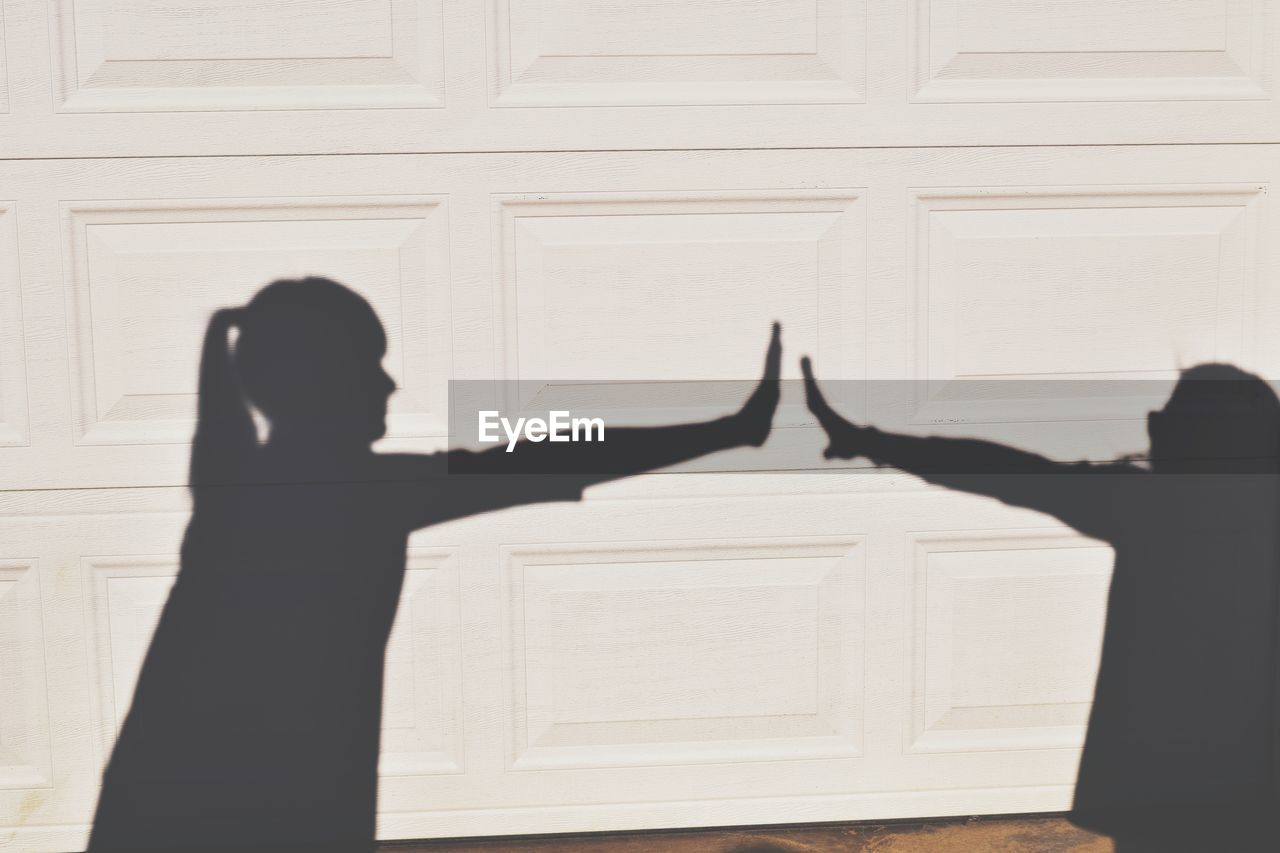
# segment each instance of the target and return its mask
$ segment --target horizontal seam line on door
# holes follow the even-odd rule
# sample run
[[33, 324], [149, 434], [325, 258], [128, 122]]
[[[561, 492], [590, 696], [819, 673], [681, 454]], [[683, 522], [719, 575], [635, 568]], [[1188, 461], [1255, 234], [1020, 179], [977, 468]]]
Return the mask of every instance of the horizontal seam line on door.
[[713, 146], [654, 148], [613, 148], [609, 147], [562, 149], [536, 149], [373, 151], [317, 152], [279, 151], [268, 153], [134, 154], [58, 155], [52, 156], [0, 156], [0, 162], [83, 160], [169, 159], [342, 157], [452, 155], [564, 154], [585, 153], [593, 154], [616, 153], [671, 153], [713, 151], [842, 151], [958, 149], [1074, 148], [1169, 147], [1209, 146], [1263, 146], [1280, 144], [1279, 138], [1272, 140], [1171, 142], [1061, 142], [1006, 144], [931, 144], [843, 146], [779, 146], [775, 147]]

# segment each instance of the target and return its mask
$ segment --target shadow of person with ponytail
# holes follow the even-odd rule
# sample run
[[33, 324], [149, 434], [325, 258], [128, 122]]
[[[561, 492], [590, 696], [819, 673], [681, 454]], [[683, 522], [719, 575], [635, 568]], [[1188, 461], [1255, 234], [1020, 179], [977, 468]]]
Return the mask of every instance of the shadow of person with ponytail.
[[[311, 278], [272, 282], [241, 308], [218, 311], [208, 325], [200, 367], [198, 417], [189, 470], [194, 507], [182, 548], [180, 573], [164, 607], [104, 779], [90, 842], [91, 851], [144, 850], [368, 850], [373, 848], [384, 654], [404, 575], [409, 532], [451, 519], [528, 503], [579, 500], [585, 486], [738, 446], [764, 444], [778, 400], [780, 330], [774, 325], [762, 380], [739, 412], [713, 421], [656, 428], [610, 429], [605, 442], [522, 444], [518, 452], [457, 450], [433, 455], [376, 454], [370, 445], [382, 436], [393, 382], [381, 366], [387, 339], [370, 304], [333, 280]], [[269, 438], [260, 445], [249, 405], [269, 421]], [[543, 475], [514, 472], [517, 459]]]

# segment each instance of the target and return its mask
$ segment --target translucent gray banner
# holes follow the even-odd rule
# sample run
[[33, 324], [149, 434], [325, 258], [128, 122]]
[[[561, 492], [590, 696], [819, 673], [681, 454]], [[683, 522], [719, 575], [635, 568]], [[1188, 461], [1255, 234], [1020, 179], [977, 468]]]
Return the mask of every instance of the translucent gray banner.
[[1226, 366], [1209, 365], [1163, 379], [1008, 379], [902, 380], [661, 381], [585, 382], [568, 380], [454, 381], [450, 383], [449, 437], [451, 453], [449, 473], [623, 475], [648, 471], [861, 471], [891, 467], [916, 473], [1074, 473], [1105, 470], [1180, 473], [1271, 473], [1280, 448], [1280, 398], [1277, 385]]

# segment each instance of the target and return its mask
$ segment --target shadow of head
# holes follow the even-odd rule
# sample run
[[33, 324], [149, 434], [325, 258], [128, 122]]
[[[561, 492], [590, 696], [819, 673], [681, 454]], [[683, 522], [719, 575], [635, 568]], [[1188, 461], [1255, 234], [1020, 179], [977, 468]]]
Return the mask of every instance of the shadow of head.
[[261, 289], [245, 307], [234, 312], [233, 326], [237, 329], [233, 361], [240, 386], [246, 397], [270, 422], [272, 438], [306, 436], [326, 442], [369, 444], [384, 435], [387, 403], [396, 386], [381, 364], [388, 343], [374, 310], [364, 298], [337, 282], [321, 277], [276, 281]]
[[1262, 466], [1273, 465], [1280, 447], [1280, 401], [1270, 383], [1231, 365], [1210, 363], [1196, 366], [1183, 372], [1169, 399], [1161, 409], [1147, 414], [1152, 468], [1158, 471], [1170, 471], [1211, 469], [1224, 472], [1261, 470]]

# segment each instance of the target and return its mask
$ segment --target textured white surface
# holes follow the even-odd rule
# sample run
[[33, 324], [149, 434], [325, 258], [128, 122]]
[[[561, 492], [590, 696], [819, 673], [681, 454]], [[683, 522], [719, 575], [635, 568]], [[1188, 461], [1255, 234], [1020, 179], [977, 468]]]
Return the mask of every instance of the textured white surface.
[[[399, 384], [387, 447], [425, 451], [441, 444], [430, 416], [447, 378], [535, 377], [544, 370], [640, 371], [658, 378], [750, 376], [772, 316], [785, 321], [786, 376], [802, 351], [817, 355], [824, 376], [951, 380], [980, 374], [1170, 377], [1189, 358], [1225, 357], [1275, 376], [1280, 349], [1262, 330], [1279, 319], [1275, 247], [1257, 235], [1276, 226], [1269, 192], [1280, 171], [1275, 145], [791, 152], [508, 154], [3, 162], [6, 285], [23, 310], [3, 315], [5, 369], [5, 423], [24, 442], [5, 448], [5, 491], [0, 494], [0, 746], [0, 821], [16, 849], [66, 849], [82, 842], [100, 771], [176, 561], [188, 504], [183, 486], [200, 315], [281, 274], [334, 273], [374, 301], [393, 341], [387, 366]], [[1091, 688], [1111, 551], [1034, 513], [920, 486], [907, 476], [797, 473], [650, 475], [593, 490], [583, 504], [520, 509], [425, 530], [411, 541], [409, 579], [389, 654], [381, 833], [395, 837], [1047, 810], [1068, 806]], [[1029, 430], [1016, 404], [984, 424], [967, 401], [944, 396], [920, 412], [871, 411], [877, 422], [966, 419], [963, 430], [1069, 457], [1142, 448], [1142, 414], [1103, 400], [1062, 399], [1061, 421]], [[822, 438], [794, 412], [772, 440], [820, 452]], [[1082, 352], [1072, 330], [1089, 321], [1093, 345]]]
[[[784, 322], [785, 378], [808, 353], [825, 379], [934, 379], [924, 398], [871, 400], [864, 415], [887, 427], [988, 437], [1069, 459], [1142, 450], [1146, 400], [1040, 399], [1034, 427], [1024, 400], [980, 407], [953, 379], [1083, 377], [1172, 380], [1183, 366], [1216, 358], [1280, 378], [1280, 274], [1272, 187], [1280, 176], [1280, 109], [1272, 98], [1278, 0], [1081, 0], [1068, 4], [996, 0], [654, 0], [206, 0], [0, 0], [0, 848], [63, 851], [83, 845], [101, 772], [180, 554], [199, 341], [208, 314], [280, 276], [330, 275], [367, 296], [389, 333], [387, 368], [398, 384], [382, 449], [422, 452], [443, 447], [448, 379], [747, 379], [755, 373], [771, 319]], [[387, 663], [380, 835], [394, 838], [1059, 810], [1069, 806], [1096, 664], [1111, 551], [1041, 515], [922, 486], [910, 477], [790, 472], [648, 476], [591, 490], [583, 504], [530, 507], [417, 533]], [[770, 447], [724, 456], [722, 468], [754, 468], [824, 446], [797, 400], [784, 400]], [[662, 415], [672, 421], [720, 414], [694, 404]]]
[[1280, 107], [1274, 99], [1277, 0], [1072, 0], [1066, 3], [1001, 0], [508, 0], [202, 0], [4, 0], [0, 84], [0, 151], [24, 157], [474, 151], [1209, 142], [1270, 142], [1280, 130]]

